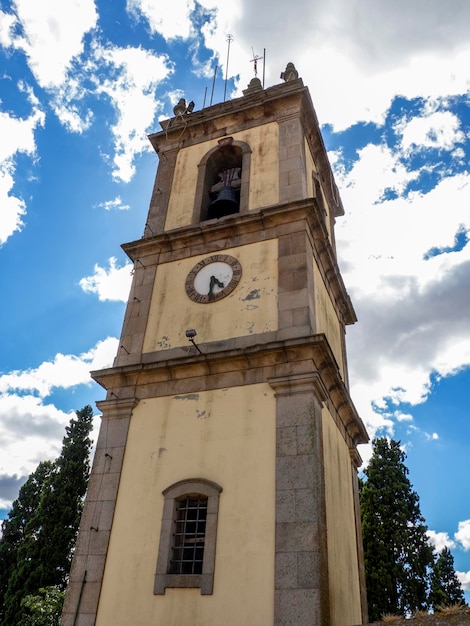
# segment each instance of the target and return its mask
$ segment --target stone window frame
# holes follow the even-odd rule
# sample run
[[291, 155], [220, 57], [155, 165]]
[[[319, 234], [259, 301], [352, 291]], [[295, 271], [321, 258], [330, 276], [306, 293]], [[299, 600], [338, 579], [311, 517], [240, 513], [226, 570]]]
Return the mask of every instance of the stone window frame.
[[198, 165], [198, 173], [193, 211], [192, 224], [197, 224], [202, 221], [206, 220], [208, 205], [210, 204], [208, 192], [210, 187], [209, 178], [208, 166], [218, 153], [228, 149], [236, 148], [240, 150], [241, 160], [240, 166], [241, 170], [240, 200], [238, 213], [246, 213], [248, 210], [250, 170], [251, 164], [251, 149], [248, 143], [242, 141], [234, 140], [233, 137], [224, 137], [218, 141], [218, 145], [213, 148], [206, 153]]
[[[223, 489], [215, 482], [200, 478], [192, 478], [179, 481], [166, 488], [162, 493], [164, 497], [164, 502], [161, 526], [160, 538], [154, 587], [154, 595], [164, 595], [166, 588], [200, 588], [202, 595], [211, 595], [213, 591], [213, 586], [219, 502], [219, 496]], [[207, 497], [207, 513], [202, 574], [168, 574], [173, 544], [173, 533], [176, 508], [176, 504], [179, 499], [191, 495], [198, 495]]]

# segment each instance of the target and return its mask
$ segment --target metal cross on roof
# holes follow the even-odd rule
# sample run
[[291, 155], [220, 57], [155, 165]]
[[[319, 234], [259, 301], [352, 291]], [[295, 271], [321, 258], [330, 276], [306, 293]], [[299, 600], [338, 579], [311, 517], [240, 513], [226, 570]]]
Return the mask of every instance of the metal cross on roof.
[[252, 46], [253, 57], [250, 61], [254, 63], [254, 73], [256, 78], [258, 74], [257, 71], [257, 61], [263, 59], [263, 56], [255, 55], [253, 47]]

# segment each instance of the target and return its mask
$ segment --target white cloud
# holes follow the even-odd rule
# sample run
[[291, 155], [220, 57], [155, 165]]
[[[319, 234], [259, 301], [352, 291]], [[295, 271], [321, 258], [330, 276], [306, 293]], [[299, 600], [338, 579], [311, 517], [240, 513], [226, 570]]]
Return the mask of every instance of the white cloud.
[[[408, 170], [403, 153], [394, 153], [386, 146], [369, 145], [358, 153], [357, 160], [349, 171], [342, 169], [342, 155], [335, 154], [337, 177], [347, 215], [337, 221], [336, 236], [342, 273], [357, 312], [359, 323], [348, 329], [348, 339], [352, 394], [372, 437], [378, 428], [383, 428], [393, 436], [393, 422], [397, 418], [388, 406], [405, 402], [416, 404], [425, 401], [431, 390], [431, 375], [448, 376], [470, 365], [470, 333], [465, 312], [470, 306], [470, 243], [453, 250], [457, 233], [470, 231], [470, 178], [468, 174], [448, 175], [426, 193], [405, 193], [407, 184], [419, 174], [417, 170]], [[386, 190], [393, 190], [397, 197], [392, 200], [382, 200]], [[451, 149], [452, 140], [440, 142]], [[432, 433], [429, 438], [434, 439], [438, 436]]]
[[184, 91], [180, 89], [177, 89], [167, 92], [167, 96], [170, 102], [173, 106], [177, 104], [181, 98], [184, 98]]
[[[466, 174], [448, 176], [427, 193], [412, 193], [393, 200], [378, 202], [386, 189], [391, 189], [401, 194], [409, 181], [417, 177], [418, 171], [406, 172], [400, 161], [400, 154], [393, 154], [386, 148], [370, 146], [360, 152], [358, 161], [346, 175], [339, 172], [338, 181], [347, 214], [337, 222], [337, 235], [348, 286], [360, 286], [361, 293], [376, 294], [382, 300], [388, 294], [395, 298], [398, 290], [403, 295], [409, 295], [410, 290], [421, 289], [438, 277], [442, 277], [461, 263], [464, 258], [469, 258], [469, 251], [463, 250], [457, 253], [442, 255], [426, 260], [425, 256], [434, 248], [444, 248], [453, 246], [457, 232], [470, 229], [470, 216], [467, 209], [470, 201], [470, 176]], [[381, 165], [381, 154], [385, 152], [385, 164]], [[446, 220], [442, 219], [442, 210], [446, 206]], [[417, 283], [409, 282], [413, 276]]]
[[[438, 50], [420, 55], [410, 51], [410, 57], [401, 60], [395, 56], [395, 67], [387, 67], [387, 63], [373, 68], [369, 67], [370, 59], [365, 60], [345, 56], [345, 48], [332, 48], [341, 44], [333, 39], [315, 55], [315, 63], [309, 63], [309, 54], [299, 51], [299, 56], [290, 55], [299, 60], [295, 63], [303, 79], [312, 89], [316, 108], [321, 122], [333, 124], [336, 130], [344, 129], [360, 121], [381, 123], [385, 113], [394, 98], [399, 95], [409, 98], [435, 98], [443, 94], [448, 96], [466, 93], [469, 84], [470, 48], [465, 48], [451, 55], [441, 55]], [[328, 80], [333, 75], [335, 80]]]
[[396, 412], [395, 415], [395, 419], [400, 422], [409, 422], [413, 421], [413, 416], [409, 414], [405, 414], [400, 412]]
[[396, 130], [402, 134], [402, 146], [405, 151], [409, 151], [413, 147], [439, 148], [446, 150], [452, 150], [456, 144], [465, 140], [465, 136], [460, 127], [460, 121], [458, 117], [449, 111], [437, 111], [423, 117], [414, 117], [411, 121], [402, 122], [396, 125]]
[[458, 578], [464, 591], [470, 591], [470, 571], [464, 572], [456, 571], [457, 578]]
[[458, 525], [458, 531], [454, 535], [454, 537], [457, 541], [462, 546], [465, 551], [470, 550], [470, 519], [466, 520], [460, 521]]
[[429, 541], [433, 546], [436, 552], [440, 552], [446, 547], [449, 549], [454, 549], [456, 546], [456, 544], [450, 537], [447, 532], [437, 532], [429, 529], [426, 533], [428, 537]]
[[97, 14], [94, 0], [70, 0], [66, 3], [59, 0], [43, 0], [39, 3], [28, 0], [15, 0], [14, 5], [18, 22], [22, 27], [22, 34], [13, 36], [11, 28], [13, 21], [11, 16], [8, 17], [7, 32], [3, 32], [1, 41], [25, 53], [31, 70], [42, 87], [51, 87], [59, 85], [64, 82], [66, 74], [74, 58], [80, 55], [83, 50], [83, 36], [96, 26]]
[[[71, 132], [82, 133], [90, 127], [94, 119], [90, 97], [104, 95], [109, 98], [116, 113], [116, 121], [111, 126], [115, 153], [109, 157], [114, 167], [113, 177], [128, 182], [135, 173], [133, 161], [135, 156], [150, 149], [146, 135], [162, 105], [155, 94], [157, 85], [172, 72], [168, 57], [135, 47], [122, 48], [108, 44], [101, 45], [94, 30], [98, 17], [93, 0], [74, 0], [64, 3], [59, 0], [46, 0], [39, 4], [23, 0], [15, 0], [16, 16], [6, 15], [4, 25], [0, 33], [0, 44], [23, 51], [38, 83], [48, 90], [51, 108], [65, 128]], [[84, 56], [85, 34], [91, 32], [90, 41], [86, 51], [91, 51], [93, 56], [88, 58]], [[174, 11], [174, 2], [168, 9]]]
[[34, 136], [34, 132], [37, 126], [43, 126], [45, 118], [44, 113], [37, 108], [34, 108], [30, 116], [24, 119], [13, 116], [6, 112], [0, 112], [0, 133], [2, 140], [0, 143], [0, 162], [11, 162], [11, 159], [19, 152], [31, 155], [35, 154], [36, 148]]
[[55, 457], [60, 449], [59, 445], [63, 435], [64, 427], [70, 419], [70, 415], [57, 409], [54, 405], [42, 402], [40, 398], [30, 395], [20, 396], [12, 394], [1, 394], [0, 399], [0, 422], [1, 426], [0, 447], [0, 476], [24, 476], [30, 473], [40, 461]]
[[112, 69], [112, 77], [99, 77], [95, 78], [97, 92], [106, 95], [110, 100], [117, 113], [117, 122], [110, 128], [114, 138], [115, 153], [113, 158], [115, 178], [128, 182], [136, 171], [133, 162], [136, 155], [151, 149], [146, 134], [162, 104], [156, 97], [155, 92], [157, 85], [167, 77], [172, 71], [167, 57], [163, 55], [156, 55], [141, 48], [97, 47], [94, 52], [97, 67], [105, 65]]
[[59, 454], [65, 427], [69, 422], [72, 415], [60, 410], [44, 400], [54, 389], [69, 389], [92, 382], [89, 371], [101, 369], [111, 365], [116, 354], [118, 343], [118, 339], [110, 337], [99, 342], [87, 352], [79, 355], [67, 355], [57, 354], [53, 360], [41, 364], [36, 368], [23, 371], [14, 371], [0, 376], [0, 484], [2, 495], [0, 499], [0, 508], [8, 508], [18, 492], [18, 488], [24, 480], [37, 466], [43, 460], [56, 458]]
[[359, 157], [349, 172], [345, 173], [338, 169], [338, 182], [341, 186], [343, 202], [348, 201], [350, 196], [359, 207], [373, 207], [383, 196], [386, 190], [393, 190], [400, 195], [408, 184], [418, 176], [418, 171], [408, 171], [403, 163], [399, 159], [400, 155], [383, 145], [369, 144], [358, 152]]
[[110, 337], [99, 342], [87, 352], [79, 355], [69, 355], [57, 354], [52, 361], [46, 361], [37, 367], [23, 371], [13, 371], [9, 373], [0, 375], [0, 394], [10, 394], [14, 392], [32, 392], [42, 398], [47, 397], [54, 388], [68, 389], [77, 385], [91, 383], [90, 370], [96, 370], [107, 366], [112, 362], [117, 350], [117, 339]]
[[[468, 44], [470, 10], [460, 5], [451, 15], [433, 0], [424, 17], [417, 7], [404, 5], [399, 13], [382, 3], [367, 2], [353, 9], [346, 0], [335, 0], [327, 5], [317, 5], [304, 1], [299, 3], [295, 11], [303, 17], [285, 24], [285, 4], [279, 1], [251, 4], [241, 0], [225, 3], [215, 0], [203, 0], [199, 3], [210, 17], [199, 32], [194, 0], [178, 0], [165, 7], [146, 0], [128, 0], [126, 8], [136, 16], [144, 17], [152, 31], [161, 34], [168, 42], [179, 37], [193, 42], [193, 72], [207, 75], [213, 71], [213, 62], [199, 63], [197, 37], [201, 34], [207, 47], [216, 53], [225, 72], [228, 33], [235, 35], [231, 47], [229, 73], [240, 76], [239, 86], [244, 89], [253, 75], [252, 53], [262, 54], [263, 48], [267, 48], [266, 85], [278, 83], [280, 74], [288, 61], [294, 60], [305, 83], [310, 85], [321, 123], [331, 122], [342, 129], [360, 120], [380, 122], [396, 94], [412, 97], [436, 98], [445, 95], [466, 93], [470, 82], [470, 48]], [[114, 128], [116, 140], [115, 176], [127, 181], [133, 175], [132, 160], [126, 155], [142, 149], [127, 128], [129, 121], [123, 118]], [[427, 122], [428, 140], [447, 142], [458, 139], [457, 129], [452, 136], [450, 113], [446, 116], [429, 114]], [[127, 98], [106, 88], [120, 116], [138, 102], [132, 96]], [[283, 37], [272, 46], [272, 33], [278, 31], [280, 23], [284, 25]], [[431, 30], [415, 32], [410, 25], [428, 23]], [[385, 153], [381, 159], [382, 168], [387, 166]], [[375, 19], [381, 28], [373, 27]]]
[[82, 104], [89, 91], [82, 86], [86, 79], [87, 65], [80, 71], [68, 74], [65, 82], [60, 85], [53, 91], [51, 91], [52, 98], [51, 103], [51, 107], [61, 123], [69, 132], [82, 133], [90, 127], [94, 119], [93, 112]]
[[[398, 11], [383, 3], [365, 2], [353, 9], [346, 0], [334, 0], [326, 5], [317, 5], [304, 1], [299, 2], [295, 12], [303, 17], [285, 24], [285, 4], [279, 1], [248, 4], [243, 0], [222, 3], [218, 0], [176, 0], [168, 5], [156, 4], [148, 0], [127, 0], [128, 11], [148, 22], [149, 28], [170, 42], [176, 38], [188, 40], [192, 56], [192, 71], [199, 74], [212, 72], [212, 60], [198, 60], [199, 36], [203, 37], [206, 46], [217, 54], [225, 73], [228, 32], [234, 35], [231, 51], [230, 73], [239, 77], [240, 88], [245, 88], [253, 75], [252, 48], [258, 54], [267, 49], [266, 84], [276, 84], [288, 60], [294, 60], [306, 84], [310, 85], [320, 120], [344, 128], [359, 120], [381, 121], [394, 96], [434, 98], [466, 92], [470, 83], [469, 9], [461, 4], [451, 13], [442, 13], [442, 6], [431, 0], [425, 16], [412, 2]], [[82, 110], [78, 102], [84, 98], [83, 84], [99, 75], [97, 87], [108, 95], [119, 116], [112, 129], [116, 154], [111, 156], [117, 178], [128, 182], [134, 173], [133, 158], [148, 147], [144, 134], [162, 106], [155, 97], [155, 85], [170, 72], [168, 60], [139, 49], [120, 49], [95, 44], [95, 62], [81, 65], [86, 33], [96, 36], [97, 13], [93, 0], [75, 0], [65, 4], [57, 0], [46, 0], [39, 5], [23, 0], [15, 2], [18, 23], [24, 27], [24, 34], [14, 35], [15, 16], [6, 14], [0, 34], [1, 43], [24, 51], [40, 84], [54, 89], [52, 108], [63, 124], [71, 131], [82, 132], [90, 126], [93, 117], [90, 109]], [[449, 126], [450, 121], [431, 113], [421, 129], [410, 127], [405, 142], [426, 131], [427, 141], [448, 143], [457, 140], [458, 131]], [[121, 73], [116, 82], [102, 80], [103, 62]], [[283, 36], [272, 45], [272, 33], [277, 32], [283, 23]], [[208, 19], [201, 28], [200, 17], [201, 6]], [[420, 23], [419, 33], [410, 25]]]
[[[26, 213], [26, 205], [24, 201], [14, 190], [16, 169], [15, 157], [21, 153], [34, 157], [36, 149], [34, 134], [35, 129], [39, 126], [43, 126], [45, 117], [43, 112], [34, 106], [32, 113], [25, 119], [15, 117], [5, 112], [0, 112], [0, 204], [2, 208], [2, 218], [0, 222], [0, 245], [6, 242], [13, 233], [20, 230], [24, 225], [23, 219]], [[32, 92], [28, 98], [33, 101]]]
[[6, 242], [9, 237], [16, 231], [21, 230], [24, 225], [23, 218], [26, 212], [26, 207], [23, 199], [11, 194], [14, 184], [14, 180], [11, 173], [14, 169], [11, 164], [2, 164], [0, 167], [0, 202], [2, 205], [2, 219], [0, 223], [0, 245]]
[[15, 15], [7, 13], [0, 11], [0, 45], [7, 48], [13, 46], [14, 32], [14, 28], [17, 23], [17, 19]]
[[162, 3], [156, 3], [151, 0], [127, 0], [127, 9], [137, 17], [141, 14], [148, 20], [149, 26], [153, 31], [158, 33], [167, 40], [171, 40], [177, 38], [187, 39], [194, 33], [190, 16], [195, 6], [194, 0], [172, 0], [172, 2]]
[[[249, 3], [245, 0], [233, 0], [229, 3], [206, 0], [200, 3], [208, 9], [217, 8], [217, 13], [202, 31], [206, 46], [216, 52], [221, 60], [225, 60], [227, 48], [226, 35], [231, 32], [235, 38], [231, 48], [230, 72], [232, 76], [240, 75], [239, 86], [243, 90], [253, 76], [252, 47], [258, 55], [266, 49], [266, 85], [276, 84], [288, 61], [294, 62], [305, 84], [309, 85], [321, 123], [333, 123], [337, 129], [346, 128], [358, 121], [381, 121], [393, 98], [397, 95], [408, 97], [437, 97], [441, 95], [466, 94], [470, 80], [470, 5], [461, 2], [450, 12], [437, 0], [428, 0], [425, 12], [418, 4], [401, 0], [393, 4], [371, 0], [355, 3], [345, 0], [333, 0], [327, 3], [313, 3], [306, 0], [299, 0], [295, 6], [296, 19], [286, 20], [286, 4], [278, 0]], [[276, 39], [272, 33], [282, 33]]]
[[96, 205], [99, 208], [103, 208], [107, 211], [116, 210], [129, 210], [130, 206], [122, 202], [122, 201], [119, 195], [115, 199], [111, 200], [105, 201]]
[[[29, 474], [35, 470], [40, 462], [47, 460], [54, 460], [59, 456], [65, 429], [74, 413], [67, 413], [56, 408], [53, 404], [45, 403], [38, 397], [30, 395], [21, 396], [13, 395], [0, 395], [0, 509], [10, 509], [13, 500], [17, 498], [19, 490]], [[94, 419], [92, 438], [97, 437], [99, 425], [99, 416]]]
[[79, 283], [81, 287], [85, 292], [97, 294], [100, 301], [110, 300], [115, 301], [127, 302], [132, 280], [132, 271], [133, 265], [129, 263], [121, 267], [116, 266], [116, 258], [112, 257], [109, 260], [109, 269], [103, 268], [96, 264], [94, 268], [94, 274], [90, 276], [82, 278]]

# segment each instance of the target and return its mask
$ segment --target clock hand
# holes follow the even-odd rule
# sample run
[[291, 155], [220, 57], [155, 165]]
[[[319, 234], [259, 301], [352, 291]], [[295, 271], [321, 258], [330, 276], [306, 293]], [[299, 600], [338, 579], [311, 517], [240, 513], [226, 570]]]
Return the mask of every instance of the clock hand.
[[210, 276], [210, 288], [208, 294], [209, 298], [214, 296], [213, 290], [215, 286], [217, 286], [222, 289], [225, 285], [214, 276]]

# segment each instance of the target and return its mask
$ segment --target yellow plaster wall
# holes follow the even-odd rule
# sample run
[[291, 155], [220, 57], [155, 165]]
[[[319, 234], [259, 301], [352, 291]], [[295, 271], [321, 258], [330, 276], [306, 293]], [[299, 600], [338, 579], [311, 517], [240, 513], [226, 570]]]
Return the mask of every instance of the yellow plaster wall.
[[192, 221], [193, 210], [199, 169], [198, 164], [206, 153], [217, 145], [217, 140], [213, 140], [180, 149], [176, 161], [172, 185], [165, 224], [165, 230], [170, 230], [176, 228], [190, 225]]
[[329, 295], [315, 261], [314, 266], [315, 311], [317, 328], [316, 332], [325, 334], [327, 338], [341, 372], [344, 380], [344, 367], [342, 347], [341, 327]]
[[238, 259], [242, 266], [242, 276], [239, 284], [231, 294], [220, 300], [206, 304], [195, 303], [187, 295], [185, 289], [186, 276], [197, 262], [210, 255], [203, 255], [158, 266], [156, 276], [143, 348], [143, 352], [150, 352], [188, 345], [188, 340], [185, 335], [185, 329], [193, 328], [197, 330], [197, 341], [203, 342], [219, 340], [276, 330], [278, 325], [277, 296], [278, 270], [278, 244], [276, 239], [220, 251]]
[[[239, 132], [231, 135], [236, 140], [248, 143], [252, 150], [250, 171], [249, 194], [249, 209], [251, 210], [277, 203], [279, 199], [279, 152], [278, 125], [276, 121]], [[173, 182], [165, 225], [165, 230], [170, 230], [176, 228], [190, 225], [192, 221], [193, 210], [198, 173], [198, 165], [205, 154], [210, 150], [218, 145], [219, 140], [215, 139], [183, 148], [179, 151], [175, 167]]]
[[323, 428], [325, 483], [328, 537], [328, 566], [329, 570], [331, 625], [345, 626], [362, 623], [361, 612], [354, 505], [352, 486], [353, 475], [348, 446], [346, 444], [327, 409], [323, 409]]
[[251, 158], [250, 177], [249, 210], [251, 210], [279, 203], [279, 128], [277, 122], [258, 126], [245, 133], [241, 133], [234, 136], [238, 139], [245, 141], [249, 144], [252, 150]]
[[[141, 401], [132, 414], [96, 626], [182, 626], [231, 626], [272, 624], [274, 596], [275, 444], [275, 398], [270, 385], [264, 384]], [[167, 589], [164, 596], [152, 595], [163, 506], [162, 490], [178, 480], [196, 477], [207, 478], [223, 487], [220, 497], [213, 596], [201, 596], [199, 589]]]

